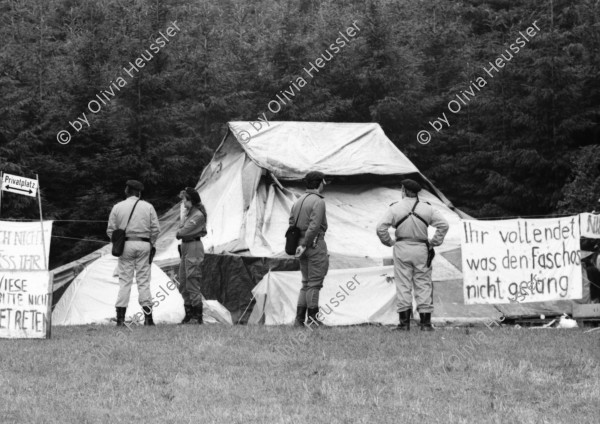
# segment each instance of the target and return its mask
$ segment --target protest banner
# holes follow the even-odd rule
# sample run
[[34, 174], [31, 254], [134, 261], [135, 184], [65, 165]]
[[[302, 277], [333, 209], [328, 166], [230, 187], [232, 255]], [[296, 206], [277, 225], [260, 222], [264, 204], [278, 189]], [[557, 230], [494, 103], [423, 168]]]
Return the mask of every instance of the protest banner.
[[24, 222], [0, 221], [0, 338], [49, 338], [51, 326], [52, 278], [47, 266], [49, 258], [52, 225], [53, 221], [35, 222]]
[[491, 221], [461, 220], [461, 240], [464, 304], [498, 304], [516, 302], [531, 302], [573, 299], [582, 299], [582, 278], [580, 249], [580, 229], [578, 216], [543, 219], [518, 219]]
[[51, 282], [49, 271], [0, 271], [0, 338], [47, 338], [50, 334], [50, 310], [51, 296], [50, 292]]
[[596, 239], [600, 239], [600, 214], [582, 213], [579, 216], [580, 221], [581, 235], [583, 237]]
[[[42, 225], [38, 222], [24, 222], [0, 221], [0, 271], [17, 270], [46, 270], [49, 257], [51, 234], [53, 221], [44, 221]], [[41, 233], [43, 225], [44, 234]]]

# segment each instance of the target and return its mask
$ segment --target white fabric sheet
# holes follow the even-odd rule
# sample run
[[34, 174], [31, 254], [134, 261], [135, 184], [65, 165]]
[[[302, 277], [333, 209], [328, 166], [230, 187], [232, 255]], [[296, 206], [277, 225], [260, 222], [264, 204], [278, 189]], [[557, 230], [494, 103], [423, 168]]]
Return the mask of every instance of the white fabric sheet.
[[[326, 325], [348, 325], [368, 323], [397, 324], [398, 316], [395, 310], [395, 286], [393, 282], [393, 267], [368, 268], [337, 270], [330, 271], [325, 279], [323, 288], [320, 293], [320, 300], [319, 305], [322, 311], [323, 320]], [[252, 291], [257, 300], [249, 323], [257, 323], [264, 313], [265, 325], [271, 325], [294, 324], [297, 300], [300, 289], [301, 272], [269, 272]]]

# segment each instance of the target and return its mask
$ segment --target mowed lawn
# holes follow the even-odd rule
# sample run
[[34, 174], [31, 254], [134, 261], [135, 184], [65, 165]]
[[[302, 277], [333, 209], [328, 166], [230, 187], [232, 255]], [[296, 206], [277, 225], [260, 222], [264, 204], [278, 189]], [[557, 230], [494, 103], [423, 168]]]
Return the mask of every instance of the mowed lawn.
[[311, 331], [282, 327], [205, 325], [159, 326], [154, 328], [136, 327], [131, 330], [105, 326], [55, 327], [51, 340], [0, 340], [0, 423], [9, 423], [466, 423], [599, 423], [600, 416], [600, 331], [585, 333], [583, 329], [564, 330], [516, 329], [508, 327], [441, 329], [433, 333], [420, 332], [396, 333], [384, 327], [369, 326], [338, 328]]

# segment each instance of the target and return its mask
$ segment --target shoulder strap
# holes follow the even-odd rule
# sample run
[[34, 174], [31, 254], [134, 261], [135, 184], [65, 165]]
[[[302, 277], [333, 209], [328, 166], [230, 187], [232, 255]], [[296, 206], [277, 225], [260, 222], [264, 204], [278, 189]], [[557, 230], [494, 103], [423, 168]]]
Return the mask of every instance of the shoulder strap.
[[423, 218], [418, 214], [414, 212], [419, 201], [418, 196], [417, 199], [413, 207], [409, 213], [409, 214], [404, 217], [397, 223], [395, 228], [397, 228], [407, 219], [412, 215], [419, 219], [420, 220], [427, 226], [429, 226], [429, 223]]
[[297, 220], [298, 222], [300, 211], [301, 213], [302, 206], [304, 202], [309, 195], [313, 194], [315, 193], [308, 193], [302, 201], [297, 213], [294, 225], [295, 228], [297, 225]]
[[126, 230], [131, 218], [136, 207], [138, 202], [140, 201], [139, 197], [138, 199], [134, 205], [134, 207], [133, 207], [127, 222], [126, 226], [124, 230]]

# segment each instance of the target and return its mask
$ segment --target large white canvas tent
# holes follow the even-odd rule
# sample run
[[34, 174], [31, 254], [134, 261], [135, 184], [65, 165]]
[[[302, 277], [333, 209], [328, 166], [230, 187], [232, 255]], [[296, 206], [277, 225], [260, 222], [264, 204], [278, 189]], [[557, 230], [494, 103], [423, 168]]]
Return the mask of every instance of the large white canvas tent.
[[[375, 224], [389, 204], [400, 199], [400, 175], [408, 175], [421, 181], [425, 188], [420, 194], [420, 200], [429, 202], [441, 211], [451, 224], [446, 241], [439, 251], [449, 251], [459, 247], [458, 223], [460, 211], [455, 210], [451, 204], [388, 139], [379, 125], [374, 123], [357, 123], [271, 122], [258, 133], [249, 122], [230, 122], [227, 135], [203, 173], [197, 187], [208, 212], [208, 235], [203, 239], [207, 250], [214, 253], [243, 252], [256, 257], [284, 257], [284, 235], [288, 225], [289, 212], [294, 201], [304, 190], [301, 180], [309, 170], [317, 170], [335, 178], [333, 184], [327, 187], [325, 194], [329, 227], [326, 238], [333, 268], [382, 265], [385, 258], [391, 257], [390, 249], [381, 244], [375, 234]], [[178, 262], [176, 233], [180, 206], [176, 206], [162, 218], [156, 262], [165, 265]], [[438, 254], [440, 279], [460, 278], [460, 274]], [[248, 141], [246, 134], [253, 137]]]
[[[490, 317], [498, 314], [492, 306], [466, 307], [462, 305], [462, 273], [448, 261], [443, 253], [448, 253], [450, 258], [455, 257], [460, 241], [458, 230], [461, 213], [422, 175], [414, 164], [392, 144], [377, 123], [352, 123], [271, 122], [258, 131], [249, 122], [229, 122], [227, 134], [200, 178], [197, 188], [208, 211], [208, 235], [204, 240], [206, 251], [217, 254], [237, 254], [246, 257], [289, 258], [284, 252], [284, 237], [292, 204], [304, 190], [301, 180], [309, 170], [318, 170], [334, 179], [324, 192], [329, 226], [326, 238], [330, 255], [330, 269], [342, 270], [345, 278], [353, 268], [366, 267], [378, 273], [391, 275], [384, 265], [391, 263], [391, 249], [381, 244], [375, 233], [376, 222], [391, 203], [400, 199], [400, 180], [407, 177], [419, 180], [425, 189], [418, 196], [441, 211], [450, 224], [450, 230], [434, 261], [434, 280], [444, 284], [437, 299], [447, 299], [446, 317], [461, 318]], [[295, 303], [293, 291], [298, 288], [300, 278], [297, 272], [275, 271], [263, 279], [253, 294], [247, 293], [246, 297], [265, 295], [281, 307], [279, 318], [272, 316], [265, 321], [279, 323], [288, 319]], [[166, 267], [178, 263], [176, 232], [180, 206], [176, 206], [162, 218], [156, 261]], [[223, 278], [221, 285], [239, 285], [240, 266], [236, 271], [227, 273], [220, 271]], [[263, 275], [253, 274], [252, 288]], [[384, 314], [395, 315], [392, 308]], [[375, 284], [373, 290], [381, 289], [381, 285]], [[369, 303], [368, 297], [363, 297], [362, 302]], [[286, 298], [285, 308], [280, 302]], [[257, 297], [260, 311], [261, 299]], [[285, 292], [285, 286], [293, 292]]]

